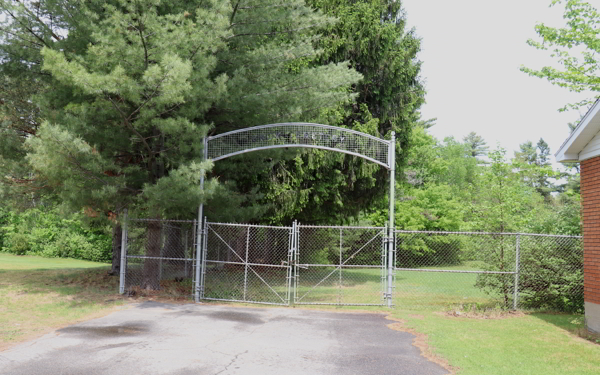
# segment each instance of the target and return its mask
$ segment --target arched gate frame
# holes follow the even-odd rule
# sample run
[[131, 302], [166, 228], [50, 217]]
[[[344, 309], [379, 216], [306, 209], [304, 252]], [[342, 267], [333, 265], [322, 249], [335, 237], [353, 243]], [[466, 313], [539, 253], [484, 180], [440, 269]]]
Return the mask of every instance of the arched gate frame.
[[[391, 132], [391, 140], [386, 140], [367, 134], [348, 129], [327, 125], [308, 123], [280, 123], [240, 129], [217, 135], [204, 138], [204, 159], [216, 161], [248, 152], [278, 148], [299, 147], [320, 149], [339, 152], [363, 158], [387, 168], [390, 174], [389, 197], [389, 220], [387, 237], [385, 241], [387, 253], [387, 292], [385, 296], [389, 308], [392, 303], [391, 299], [393, 284], [394, 258], [395, 244], [393, 240], [394, 228], [395, 153], [395, 133]], [[196, 266], [195, 283], [195, 299], [197, 303], [200, 299], [201, 285], [201, 266]], [[197, 265], [201, 262], [202, 250], [202, 233], [199, 229], [197, 233], [196, 256]], [[198, 208], [198, 222], [203, 224], [203, 203]], [[204, 189], [204, 172], [201, 178], [201, 188]], [[202, 224], [197, 228], [205, 228]]]

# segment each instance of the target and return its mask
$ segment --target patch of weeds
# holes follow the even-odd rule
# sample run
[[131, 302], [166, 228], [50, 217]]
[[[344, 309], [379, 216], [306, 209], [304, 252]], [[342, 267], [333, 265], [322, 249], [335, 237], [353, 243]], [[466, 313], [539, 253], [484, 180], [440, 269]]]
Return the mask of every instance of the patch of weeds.
[[144, 299], [158, 300], [168, 302], [186, 301], [191, 299], [193, 294], [193, 286], [192, 279], [185, 279], [181, 280], [160, 280], [160, 290], [153, 290], [140, 288], [139, 286], [132, 286], [127, 289], [126, 295], [135, 299], [141, 298]]
[[447, 316], [480, 319], [498, 319], [510, 317], [516, 317], [525, 315], [522, 312], [506, 309], [503, 305], [486, 303], [472, 302], [474, 303], [466, 303], [455, 305], [448, 305], [443, 314]]

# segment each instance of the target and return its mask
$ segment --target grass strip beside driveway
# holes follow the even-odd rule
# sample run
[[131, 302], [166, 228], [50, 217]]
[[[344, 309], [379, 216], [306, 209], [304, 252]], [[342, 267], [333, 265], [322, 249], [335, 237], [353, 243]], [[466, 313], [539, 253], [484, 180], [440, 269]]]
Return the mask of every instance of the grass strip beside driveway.
[[484, 319], [453, 317], [441, 313], [431, 312], [417, 313], [413, 311], [408, 312], [396, 311], [391, 315], [404, 321], [406, 326], [428, 336], [428, 344], [435, 354], [447, 359], [452, 367], [458, 368], [459, 375], [496, 375], [514, 374], [551, 375], [597, 375], [600, 368], [600, 345], [583, 339], [572, 334], [551, 321], [547, 316], [557, 314], [520, 314], [516, 316], [496, 319]]
[[109, 267], [105, 264], [69, 259], [51, 259], [32, 256], [17, 256], [0, 253], [0, 350], [22, 341], [44, 334], [60, 327], [80, 321], [101, 316], [113, 311], [115, 307], [124, 304], [117, 293], [118, 287], [118, 277], [107, 275]]

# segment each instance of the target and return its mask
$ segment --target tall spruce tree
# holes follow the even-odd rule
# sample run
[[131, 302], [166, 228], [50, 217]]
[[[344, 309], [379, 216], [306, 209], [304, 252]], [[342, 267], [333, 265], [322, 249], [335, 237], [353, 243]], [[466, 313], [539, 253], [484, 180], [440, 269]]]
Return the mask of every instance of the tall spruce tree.
[[[298, 73], [312, 67], [349, 62], [351, 66], [363, 75], [364, 79], [351, 87], [350, 91], [356, 96], [355, 102], [347, 101], [334, 108], [307, 113], [309, 120], [349, 128], [385, 138], [392, 131], [396, 131], [397, 147], [396, 161], [401, 167], [406, 157], [406, 151], [410, 145], [410, 133], [420, 120], [418, 109], [423, 102], [424, 90], [419, 78], [420, 64], [416, 56], [420, 48], [420, 41], [412, 30], [407, 30], [400, 2], [394, 1], [364, 0], [351, 2], [335, 0], [309, 0], [308, 4], [339, 20], [320, 25], [319, 30], [323, 37], [312, 42], [322, 52], [316, 56], [306, 56], [289, 68]], [[241, 199], [239, 192], [244, 191], [248, 197], [256, 197], [258, 201], [272, 206], [266, 208], [264, 218], [272, 222], [289, 222], [292, 218], [311, 223], [343, 223], [384, 202], [388, 178], [387, 171], [360, 158], [323, 151], [309, 150], [293, 153], [288, 150], [286, 160], [282, 154], [257, 155], [217, 165], [214, 170], [222, 180], [235, 187], [235, 199]], [[220, 131], [219, 122], [215, 120], [215, 130]], [[212, 213], [210, 206], [217, 206], [209, 202], [208, 210]], [[253, 171], [249, 175], [245, 170]]]
[[[314, 29], [334, 21], [305, 6], [302, 1], [257, 0], [228, 2], [215, 1], [118, 1], [89, 5], [66, 1], [58, 11], [55, 3], [46, 3], [48, 12], [42, 19], [61, 19], [64, 24], [52, 32], [42, 25], [33, 30], [28, 25], [39, 17], [23, 4], [11, 5], [11, 11], [20, 13], [7, 25], [35, 39], [39, 30], [48, 32], [46, 43], [39, 43], [37, 60], [24, 63], [42, 65], [37, 70], [53, 88], [33, 97], [44, 121], [33, 137], [26, 137], [27, 160], [39, 176], [56, 189], [61, 199], [75, 207], [84, 207], [107, 212], [126, 206], [139, 215], [157, 218], [192, 217], [197, 206], [216, 187], [216, 179], [201, 190], [198, 183], [203, 169], [209, 169], [210, 165], [202, 160], [202, 138], [212, 128], [219, 131], [277, 121], [303, 120], [322, 109], [352, 98], [345, 88], [359, 81], [360, 75], [343, 63], [306, 66], [304, 59], [316, 56]], [[144, 287], [158, 288], [158, 266], [149, 262], [145, 270]], [[147, 255], [158, 255], [160, 248], [157, 233], [161, 228], [150, 226]], [[22, 43], [19, 37], [5, 39], [6, 51], [13, 44]], [[51, 34], [62, 33], [53, 40]], [[3, 58], [12, 59], [8, 52]]]

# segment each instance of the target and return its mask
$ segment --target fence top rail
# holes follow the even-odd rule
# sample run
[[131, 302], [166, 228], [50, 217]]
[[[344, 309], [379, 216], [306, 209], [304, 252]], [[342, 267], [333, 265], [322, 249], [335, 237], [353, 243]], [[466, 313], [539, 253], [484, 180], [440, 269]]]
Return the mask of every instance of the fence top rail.
[[359, 226], [338, 226], [316, 225], [308, 225], [298, 224], [297, 227], [300, 228], [308, 228], [329, 229], [369, 229], [380, 230], [384, 230], [387, 228], [383, 227], [379, 227]]
[[197, 221], [195, 220], [188, 220], [164, 219], [144, 218], [134, 218], [128, 217], [127, 220], [133, 222], [137, 221], [140, 222], [154, 222], [175, 223], [194, 223]]
[[248, 227], [259, 228], [283, 229], [291, 230], [292, 228], [293, 227], [283, 226], [276, 226], [262, 225], [252, 224], [230, 223], [210, 222], [206, 222], [207, 225], [224, 226]]
[[531, 233], [509, 232], [463, 232], [441, 231], [426, 231], [404, 230], [395, 230], [394, 233], [421, 234], [433, 234], [444, 235], [448, 234], [465, 235], [493, 235], [514, 236], [518, 235], [523, 236], [552, 237], [563, 238], [577, 238], [581, 240], [582, 236], [565, 235], [541, 234]]

